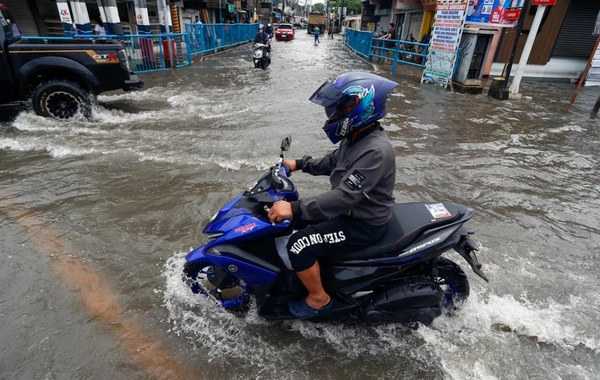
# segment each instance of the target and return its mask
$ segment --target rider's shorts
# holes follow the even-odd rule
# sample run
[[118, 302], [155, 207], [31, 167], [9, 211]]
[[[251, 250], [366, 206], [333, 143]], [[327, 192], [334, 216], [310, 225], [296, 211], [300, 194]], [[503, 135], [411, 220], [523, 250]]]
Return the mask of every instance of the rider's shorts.
[[342, 252], [346, 252], [370, 245], [381, 237], [385, 233], [386, 225], [376, 226], [355, 218], [346, 215], [309, 225], [305, 228], [298, 231], [291, 236], [287, 245], [287, 250], [290, 260], [292, 266], [295, 271], [302, 271], [313, 266], [318, 259], [333, 253]]

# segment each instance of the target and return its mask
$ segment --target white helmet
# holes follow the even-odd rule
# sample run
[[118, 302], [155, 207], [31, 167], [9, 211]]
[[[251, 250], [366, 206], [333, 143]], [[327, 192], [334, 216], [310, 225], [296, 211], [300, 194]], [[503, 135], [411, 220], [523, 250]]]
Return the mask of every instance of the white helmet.
[[264, 25], [263, 24], [259, 24], [259, 29], [264, 29]]
[[267, 27], [271, 27], [271, 24], [270, 23], [266, 24], [269, 26]]

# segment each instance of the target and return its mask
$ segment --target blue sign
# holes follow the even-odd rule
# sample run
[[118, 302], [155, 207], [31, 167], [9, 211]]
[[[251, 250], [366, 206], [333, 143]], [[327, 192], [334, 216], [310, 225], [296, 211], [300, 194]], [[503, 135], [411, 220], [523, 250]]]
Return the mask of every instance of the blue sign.
[[514, 20], [504, 20], [504, 16], [507, 8], [517, 8], [523, 6], [524, 0], [469, 0], [469, 5], [467, 9], [466, 23], [487, 24], [501, 26], [511, 26], [514, 24]]

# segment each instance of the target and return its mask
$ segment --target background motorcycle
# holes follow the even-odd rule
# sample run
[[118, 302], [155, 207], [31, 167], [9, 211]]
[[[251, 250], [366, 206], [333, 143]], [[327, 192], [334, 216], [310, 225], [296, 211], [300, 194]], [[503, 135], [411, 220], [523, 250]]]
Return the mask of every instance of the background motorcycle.
[[[416, 45], [408, 43], [403, 43], [400, 46], [400, 59], [407, 62], [414, 62], [416, 56], [414, 53], [416, 52], [415, 47]], [[407, 42], [417, 42], [412, 33], [411, 32], [407, 38]]]
[[264, 44], [258, 43], [254, 45], [253, 61], [255, 68], [260, 68], [264, 70], [269, 66], [271, 62], [269, 44]]
[[[463, 226], [473, 215], [472, 209], [456, 204], [435, 202], [398, 204], [394, 207], [393, 216], [383, 237], [371, 246], [355, 251], [336, 254], [319, 261], [324, 287], [334, 300], [334, 309], [330, 312], [310, 319], [315, 322], [348, 320], [363, 321], [372, 325], [387, 323], [401, 323], [415, 326], [417, 322], [427, 325], [444, 312], [453, 312], [469, 295], [468, 278], [457, 264], [440, 255], [454, 248], [469, 264], [475, 273], [487, 281], [475, 254], [480, 245], [469, 238], [473, 232]], [[283, 165], [283, 152], [289, 149], [291, 137], [282, 140], [280, 160], [243, 193], [232, 200], [213, 216], [203, 231], [209, 242], [186, 255], [183, 277], [193, 292], [213, 297], [224, 308], [232, 310], [244, 310], [254, 295], [260, 316], [275, 319], [293, 318], [286, 307], [289, 302], [306, 296], [306, 291], [290, 266], [285, 246], [294, 226], [290, 219], [274, 224], [268, 220], [267, 211], [274, 201], [282, 199], [293, 201], [299, 199], [296, 187], [288, 177], [290, 170]]]

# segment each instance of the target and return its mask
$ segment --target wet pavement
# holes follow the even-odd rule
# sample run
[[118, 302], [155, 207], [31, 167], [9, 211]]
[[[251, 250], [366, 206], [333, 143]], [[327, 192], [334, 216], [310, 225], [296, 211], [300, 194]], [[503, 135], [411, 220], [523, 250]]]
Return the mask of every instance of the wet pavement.
[[[399, 326], [374, 327], [264, 320], [252, 309], [247, 315], [232, 315], [186, 289], [180, 276], [185, 254], [205, 241], [201, 229], [217, 209], [243, 190], [277, 160], [279, 143], [287, 135], [294, 137], [290, 157], [323, 154], [333, 148], [321, 130], [323, 111], [307, 99], [322, 82], [348, 71], [374, 71], [389, 77], [389, 66], [373, 66], [349, 52], [337, 38], [313, 45], [311, 36], [300, 30], [293, 42], [274, 42], [272, 65], [265, 71], [253, 69], [249, 45], [208, 57], [188, 68], [142, 75], [146, 85], [142, 92], [102, 94], [92, 122], [58, 122], [23, 112], [0, 123], [0, 379], [321, 379], [332, 378], [357, 379], [593, 379], [600, 370], [599, 283], [600, 218], [599, 121], [588, 118], [600, 88], [583, 88], [573, 108], [568, 103], [576, 87], [570, 83], [523, 82], [524, 100], [501, 102], [482, 95], [460, 95], [419, 82], [414, 70], [399, 68], [393, 78], [400, 83], [389, 99], [384, 125], [397, 151], [396, 201], [450, 201], [474, 207], [475, 217], [468, 223], [484, 246], [480, 258], [491, 283], [480, 280], [456, 253], [449, 256], [463, 267], [471, 283], [471, 297], [456, 316], [437, 318], [432, 326], [412, 331]], [[328, 179], [299, 174], [293, 178], [304, 196], [328, 190]]]

